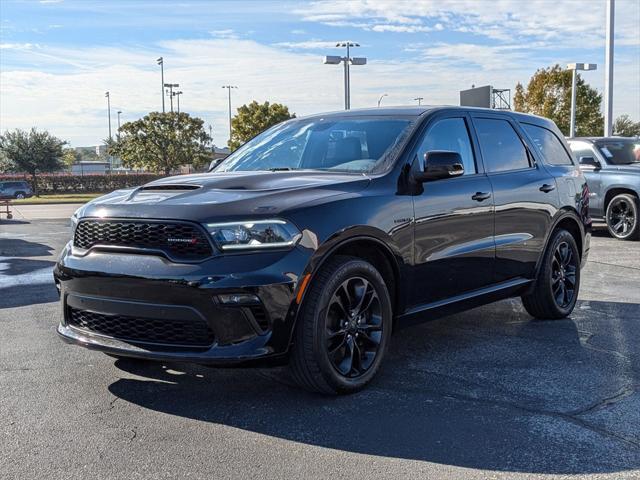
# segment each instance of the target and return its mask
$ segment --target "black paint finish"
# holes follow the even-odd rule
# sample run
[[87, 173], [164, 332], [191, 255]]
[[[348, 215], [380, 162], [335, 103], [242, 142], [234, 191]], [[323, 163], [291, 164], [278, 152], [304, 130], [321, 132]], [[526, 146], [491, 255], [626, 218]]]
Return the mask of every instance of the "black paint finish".
[[[295, 248], [261, 252], [223, 253], [214, 248], [212, 256], [184, 263], [154, 250], [93, 247], [81, 252], [69, 242], [53, 272], [61, 294], [62, 320], [57, 331], [66, 341], [114, 354], [153, 359], [174, 359], [214, 365], [281, 363], [286, 361], [299, 306], [295, 300], [304, 274], [314, 275], [330, 255], [346, 251], [376, 260], [394, 298], [396, 328], [510, 296], [520, 295], [530, 286], [552, 229], [560, 223], [578, 237], [583, 265], [589, 248], [590, 222], [585, 179], [576, 166], [551, 167], [533, 147], [517, 122], [524, 120], [559, 133], [553, 122], [536, 117], [477, 109], [449, 107], [424, 107], [374, 110], [376, 115], [415, 117], [414, 130], [385, 171], [376, 174], [300, 171], [212, 173], [166, 178], [137, 189], [113, 192], [82, 207], [76, 214], [81, 219], [115, 219], [186, 222], [199, 226], [209, 223], [279, 217], [295, 224], [303, 236]], [[97, 314], [171, 319], [192, 317], [205, 322], [216, 340], [207, 348], [175, 347], [157, 340], [160, 334], [154, 331], [155, 344], [101, 335], [68, 325], [70, 298], [74, 308], [82, 307]], [[422, 183], [413, 174], [425, 152], [419, 152], [420, 140], [433, 121], [448, 116], [465, 117], [469, 130], [478, 173]], [[497, 173], [487, 172], [472, 123], [475, 116], [508, 118], [530, 151], [533, 163], [530, 169]], [[241, 293], [257, 295], [261, 309], [224, 305], [218, 296]], [[370, 110], [325, 114], [350, 117], [371, 114]]]

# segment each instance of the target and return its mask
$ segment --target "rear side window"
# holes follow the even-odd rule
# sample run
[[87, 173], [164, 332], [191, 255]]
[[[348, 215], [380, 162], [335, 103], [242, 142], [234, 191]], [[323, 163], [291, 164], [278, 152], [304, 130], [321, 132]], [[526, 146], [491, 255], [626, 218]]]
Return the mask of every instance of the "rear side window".
[[530, 124], [522, 123], [523, 128], [531, 138], [542, 154], [547, 162], [552, 165], [573, 165], [573, 161], [564, 148], [561, 142], [553, 132], [545, 128]]
[[476, 174], [476, 167], [468, 131], [464, 118], [446, 118], [438, 121], [430, 128], [419, 149], [419, 155], [421, 156], [430, 151], [440, 150], [456, 152], [460, 154], [463, 162], [464, 170], [464, 175]]
[[530, 159], [525, 147], [520, 138], [510, 123], [506, 120], [498, 119], [476, 118], [474, 123], [487, 172], [499, 172], [522, 169], [531, 167]]

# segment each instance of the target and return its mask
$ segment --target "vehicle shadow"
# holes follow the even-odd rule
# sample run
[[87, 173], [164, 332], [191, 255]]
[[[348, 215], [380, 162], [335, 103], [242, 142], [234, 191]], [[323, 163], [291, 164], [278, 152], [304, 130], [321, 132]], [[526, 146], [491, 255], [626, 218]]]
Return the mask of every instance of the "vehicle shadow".
[[0, 244], [0, 257], [34, 257], [49, 256], [53, 255], [54, 248], [46, 244], [25, 240], [18, 238], [3, 238]]
[[[422, 461], [485, 470], [558, 474], [579, 474], [624, 471], [640, 467], [640, 429], [615, 429], [602, 414], [616, 408], [616, 400], [634, 397], [638, 384], [638, 322], [620, 323], [631, 316], [640, 317], [640, 305], [609, 302], [580, 302], [571, 319], [559, 321], [533, 321], [523, 310], [519, 301], [506, 301], [396, 332], [382, 372], [365, 391], [346, 397], [328, 397], [306, 393], [290, 385], [283, 370], [210, 369], [200, 366], [119, 360], [114, 364], [124, 372], [147, 378], [143, 380], [125, 376], [109, 386], [109, 391], [117, 397], [155, 411], [225, 425], [301, 443], [357, 453]], [[613, 344], [605, 332], [613, 326], [619, 334]], [[637, 413], [625, 422], [639, 422]]]

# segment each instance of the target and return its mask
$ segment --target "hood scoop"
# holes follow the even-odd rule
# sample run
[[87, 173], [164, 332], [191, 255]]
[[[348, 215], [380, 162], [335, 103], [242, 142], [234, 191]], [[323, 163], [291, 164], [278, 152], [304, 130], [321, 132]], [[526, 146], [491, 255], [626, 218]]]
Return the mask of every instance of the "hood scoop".
[[140, 187], [137, 191], [188, 191], [195, 190], [201, 188], [201, 185], [183, 184], [162, 184], [160, 185], [149, 185]]

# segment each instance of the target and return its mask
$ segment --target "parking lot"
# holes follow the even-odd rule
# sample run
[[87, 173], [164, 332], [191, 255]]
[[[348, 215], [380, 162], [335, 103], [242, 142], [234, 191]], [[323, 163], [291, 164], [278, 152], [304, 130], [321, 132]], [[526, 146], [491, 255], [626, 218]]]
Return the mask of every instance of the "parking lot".
[[581, 297], [570, 319], [559, 321], [532, 321], [517, 300], [506, 301], [396, 332], [384, 368], [367, 391], [347, 397], [331, 398], [305, 393], [290, 385], [283, 370], [208, 369], [200, 366], [119, 361], [99, 353], [66, 345], [57, 338], [58, 306], [50, 271], [70, 232], [66, 216], [73, 206], [26, 208], [11, 221], [0, 220], [0, 471], [3, 478], [341, 478], [533, 478], [566, 474], [616, 479], [640, 477], [640, 243], [614, 241], [601, 230], [595, 232], [588, 266], [583, 271]]

